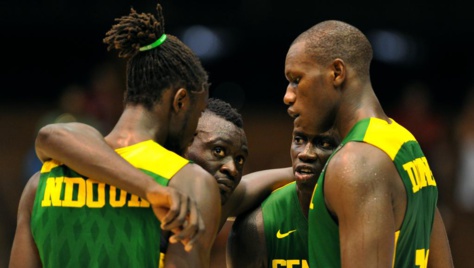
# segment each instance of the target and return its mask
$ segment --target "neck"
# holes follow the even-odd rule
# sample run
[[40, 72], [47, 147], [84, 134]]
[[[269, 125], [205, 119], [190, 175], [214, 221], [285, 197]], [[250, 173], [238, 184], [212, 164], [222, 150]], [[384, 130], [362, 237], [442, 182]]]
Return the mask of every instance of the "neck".
[[340, 109], [337, 114], [336, 119], [336, 124], [335, 126], [341, 138], [345, 137], [357, 122], [365, 118], [374, 117], [389, 121], [389, 119], [383, 110], [378, 99], [373, 90], [370, 84], [360, 87], [356, 90], [346, 92], [346, 95], [343, 99], [340, 105]]
[[165, 126], [163, 119], [164, 118], [157, 115], [160, 114], [146, 109], [146, 108], [140, 105], [127, 105], [117, 123], [113, 129], [105, 139], [114, 149], [128, 146], [151, 139], [161, 144], [166, 140], [166, 129], [162, 126]]
[[297, 189], [297, 194], [302, 211], [306, 219], [308, 216], [309, 207], [311, 200], [313, 192], [313, 190], [309, 191], [307, 191], [301, 190], [298, 186]]

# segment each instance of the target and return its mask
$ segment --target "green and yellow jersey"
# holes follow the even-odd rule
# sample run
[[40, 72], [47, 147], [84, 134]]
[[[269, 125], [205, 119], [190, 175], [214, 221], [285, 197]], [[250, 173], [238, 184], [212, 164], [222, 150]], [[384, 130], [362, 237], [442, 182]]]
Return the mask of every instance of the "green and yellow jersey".
[[267, 251], [268, 267], [281, 267], [308, 268], [308, 245], [307, 241], [308, 223], [306, 218], [303, 213], [297, 196], [296, 183], [292, 182], [274, 191], [261, 205], [264, 226], [265, 240]]
[[[400, 230], [394, 233], [395, 238], [393, 267], [426, 267], [428, 259], [431, 232], [437, 204], [438, 192], [436, 182], [426, 159], [417, 141], [410, 132], [394, 121], [390, 124], [383, 120], [375, 118], [368, 118], [358, 122], [342, 142], [341, 147], [350, 142], [364, 142], [375, 146], [386, 153], [392, 160], [405, 186], [407, 197], [407, 204], [406, 213]], [[341, 267], [339, 236], [338, 226], [329, 213], [325, 204], [323, 190], [325, 175], [325, 168], [318, 179], [318, 184], [314, 191], [310, 208], [308, 221], [309, 225], [308, 238], [310, 267], [314, 268], [323, 267]]]
[[[155, 216], [148, 202], [113, 186], [99, 182], [81, 175], [62, 164], [55, 161], [48, 161], [43, 164], [32, 213], [31, 226], [33, 236], [38, 248], [43, 267], [158, 267], [160, 259], [160, 240], [161, 232], [160, 223]], [[190, 162], [153, 141], [149, 140], [116, 150], [121, 156], [137, 168], [154, 178], [160, 185], [167, 186], [170, 180], [180, 169]]]

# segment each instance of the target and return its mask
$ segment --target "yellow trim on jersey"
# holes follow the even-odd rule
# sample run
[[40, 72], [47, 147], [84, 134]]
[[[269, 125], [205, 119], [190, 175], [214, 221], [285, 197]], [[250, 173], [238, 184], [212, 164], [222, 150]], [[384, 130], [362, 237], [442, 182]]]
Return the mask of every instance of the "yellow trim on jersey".
[[405, 143], [409, 141], [415, 141], [414, 136], [403, 128], [397, 123], [393, 119], [389, 119], [393, 122], [390, 124], [384, 120], [376, 118], [371, 118], [367, 131], [364, 137], [364, 141], [369, 142], [380, 148], [384, 148], [384, 150], [389, 156], [393, 161], [404, 142]]
[[294, 181], [292, 182], [290, 182], [284, 185], [279, 187], [272, 191], [272, 193], [273, 193], [279, 190], [292, 184], [293, 184], [297, 183]]
[[45, 162], [44, 162], [41, 169], [41, 173], [47, 173], [51, 171], [54, 168], [63, 164], [59, 162], [54, 160], [50, 160]]
[[161, 252], [160, 253], [159, 267], [158, 265], [159, 268], [164, 268], [165, 255], [166, 257], [165, 253]]
[[[161, 176], [167, 179], [169, 179], [179, 170], [190, 161], [166, 149], [157, 143], [151, 140], [147, 141], [141, 142], [133, 145], [117, 149], [116, 152], [136, 167], [145, 169]], [[54, 168], [64, 164], [55, 160], [50, 160], [43, 163], [41, 170], [41, 173], [48, 173]], [[158, 165], [155, 163], [161, 163]]]
[[126, 147], [117, 149], [115, 151], [137, 168], [142, 168], [159, 175], [167, 179], [169, 179], [179, 170], [190, 161], [166, 149], [152, 140], [148, 140]]
[[314, 209], [314, 206], [313, 199], [315, 195], [315, 193], [318, 185], [317, 182], [314, 188], [310, 203], [309, 208], [310, 210]]
[[395, 232], [394, 250], [393, 254], [392, 267], [393, 268], [395, 263], [396, 252], [398, 240], [400, 233], [400, 231], [396, 231], [398, 232]]

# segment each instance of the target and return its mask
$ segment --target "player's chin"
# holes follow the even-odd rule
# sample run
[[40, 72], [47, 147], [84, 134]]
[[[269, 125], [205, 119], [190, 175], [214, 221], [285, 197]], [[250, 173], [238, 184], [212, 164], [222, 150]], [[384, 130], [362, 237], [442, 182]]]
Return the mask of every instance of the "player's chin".
[[224, 205], [227, 201], [229, 198], [229, 194], [225, 192], [220, 191], [222, 192], [220, 192], [221, 200], [221, 205]]
[[233, 189], [226, 184], [224, 183], [218, 183], [219, 188], [221, 197], [221, 204], [225, 204], [227, 201], [230, 195], [232, 194], [233, 190]]

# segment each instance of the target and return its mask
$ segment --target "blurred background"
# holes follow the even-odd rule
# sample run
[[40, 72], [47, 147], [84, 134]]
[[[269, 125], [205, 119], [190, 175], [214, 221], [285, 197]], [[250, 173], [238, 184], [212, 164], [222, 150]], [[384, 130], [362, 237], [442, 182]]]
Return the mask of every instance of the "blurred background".
[[[287, 85], [284, 75], [284, 59], [290, 44], [297, 35], [322, 20], [337, 19], [351, 23], [367, 34], [374, 47], [374, 59], [371, 70], [373, 86], [387, 114], [412, 131], [423, 147], [439, 186], [439, 205], [445, 221], [456, 267], [474, 267], [471, 259], [474, 237], [474, 57], [473, 46], [474, 22], [471, 5], [458, 1], [416, 1], [401, 0], [391, 3], [384, 1], [362, 3], [358, 0], [346, 3], [338, 1], [289, 1], [252, 0], [228, 1], [206, 0], [197, 1], [177, 0], [162, 0], [166, 32], [178, 36], [198, 54], [210, 75], [212, 96], [227, 100], [242, 113], [250, 147], [250, 155], [245, 168], [246, 172], [290, 165], [289, 150], [292, 124], [282, 100]], [[27, 180], [40, 166], [33, 149], [35, 134], [41, 126], [53, 122], [80, 121], [93, 125], [106, 135], [111, 130], [122, 109], [122, 95], [124, 88], [124, 62], [116, 59], [114, 53], [108, 53], [102, 39], [117, 17], [127, 14], [132, 6], [139, 12], [155, 13], [156, 1], [147, 0], [55, 1], [22, 1], [2, 0], [0, 21], [2, 25], [3, 68], [0, 74], [2, 86], [0, 101], [0, 170], [3, 177], [0, 182], [0, 267], [7, 267], [16, 221], [16, 212], [21, 192]]]

